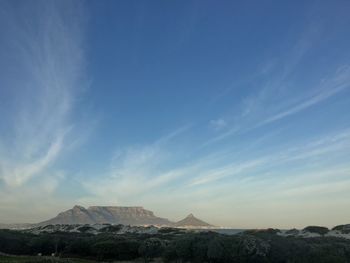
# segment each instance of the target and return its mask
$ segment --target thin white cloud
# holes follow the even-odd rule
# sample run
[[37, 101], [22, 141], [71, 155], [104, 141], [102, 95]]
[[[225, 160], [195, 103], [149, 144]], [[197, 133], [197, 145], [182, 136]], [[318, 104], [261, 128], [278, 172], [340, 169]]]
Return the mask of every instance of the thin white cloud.
[[216, 130], [220, 130], [226, 127], [227, 126], [227, 122], [224, 119], [220, 118], [218, 119], [212, 120], [210, 121], [210, 125]]
[[16, 160], [11, 159], [5, 161], [3, 158], [1, 162], [2, 166], [1, 173], [5, 182], [10, 186], [17, 186], [22, 184], [28, 180], [33, 176], [38, 174], [45, 170], [51, 163], [55, 160], [62, 149], [63, 140], [63, 136], [60, 136], [49, 146], [47, 152], [35, 159], [31, 159], [31, 161], [24, 163], [19, 164]]
[[265, 154], [263, 156], [254, 158], [248, 158], [242, 161], [234, 161], [227, 165], [222, 165], [209, 169], [206, 168], [202, 170], [197, 171], [198, 176], [194, 178], [189, 182], [188, 186], [196, 186], [204, 184], [209, 184], [222, 179], [229, 177], [237, 176], [245, 173], [254, 172], [258, 169], [265, 168], [272, 169], [286, 163], [301, 160], [305, 161], [316, 157], [320, 157], [334, 153], [341, 153], [344, 151], [349, 151], [350, 147], [350, 130], [345, 130], [334, 134], [328, 135], [318, 139], [314, 139], [310, 142], [298, 145], [294, 147], [284, 149], [275, 153]]
[[306, 109], [316, 104], [320, 103], [329, 98], [339, 93], [345, 89], [350, 87], [350, 67], [346, 67], [341, 69], [333, 78], [322, 85], [323, 86], [318, 94], [308, 99], [303, 101], [296, 105], [290, 108], [276, 114], [266, 119], [262, 122], [258, 126], [267, 124], [297, 113]]
[[12, 132], [8, 135], [0, 136], [0, 177], [8, 186], [19, 187], [35, 177], [52, 174], [50, 171], [57, 160], [64, 155], [66, 149], [73, 141], [73, 119], [72, 114], [75, 106], [76, 98], [85, 87], [85, 65], [82, 47], [82, 38], [80, 6], [76, 4], [72, 4], [55, 1], [40, 1], [33, 3], [24, 3], [17, 9], [7, 6], [5, 21], [12, 28], [3, 36], [4, 40], [14, 44], [11, 49], [0, 51], [12, 54], [11, 60], [7, 61], [10, 67], [15, 69], [16, 78], [10, 75], [4, 77], [8, 86], [4, 88], [13, 90], [13, 97], [9, 99], [13, 105], [8, 125]]
[[[202, 146], [203, 147], [216, 143], [236, 134], [240, 134], [265, 125], [272, 123], [303, 111], [313, 106], [315, 106], [340, 93], [345, 90], [350, 88], [350, 66], [342, 66], [335, 72], [334, 76], [323, 80], [317, 88], [314, 88], [316, 94], [307, 98], [301, 98], [291, 106], [282, 106], [280, 111], [269, 116], [262, 117], [265, 108], [269, 108], [270, 106], [266, 97], [270, 96], [274, 96], [273, 92], [268, 92], [263, 89], [257, 97], [253, 97], [246, 103], [248, 108], [244, 108], [243, 112], [249, 112], [251, 115], [256, 113], [257, 109], [261, 109], [258, 115], [254, 116], [253, 120], [257, 120], [257, 116], [263, 121], [256, 121], [255, 124], [249, 124], [229, 127], [225, 131], [218, 135], [207, 140]], [[249, 114], [243, 114], [241, 122], [245, 124], [244, 118], [252, 118], [252, 116], [246, 116]], [[285, 105], [290, 105], [290, 100], [288, 99], [284, 101]], [[257, 106], [254, 104], [260, 104]]]
[[234, 176], [243, 172], [248, 171], [257, 167], [266, 162], [265, 158], [261, 158], [261, 159], [252, 160], [245, 162], [237, 164], [238, 163], [232, 164], [230, 164], [223, 167], [215, 168], [211, 170], [203, 172], [202, 173], [201, 175], [191, 181], [188, 186], [196, 186], [198, 185], [211, 183], [220, 179], [231, 176]]
[[[301, 94], [288, 94], [293, 98], [279, 97], [287, 87], [293, 89], [291, 85], [293, 78], [293, 74], [302, 63], [307, 55], [323, 35], [323, 30], [314, 20], [310, 20], [305, 29], [301, 34], [299, 38], [289, 49], [284, 52], [286, 55], [278, 58], [271, 57], [262, 67], [257, 73], [252, 72], [250, 79], [250, 84], [254, 87], [253, 81], [258, 77], [264, 76], [268, 78], [268, 83], [264, 84], [257, 92], [243, 99], [243, 107], [238, 120], [232, 125], [226, 125], [226, 129], [220, 134], [207, 140], [201, 147], [205, 147], [221, 141], [227, 138], [279, 120], [302, 111], [325, 100], [347, 88], [350, 84], [349, 66], [340, 67], [334, 75], [319, 85], [322, 87], [310, 88], [317, 91], [315, 95], [308, 97], [297, 97]], [[275, 104], [279, 104], [279, 110], [273, 110]]]
[[[254, 157], [248, 153], [238, 152], [233, 155], [231, 151], [213, 154], [205, 154], [198, 159], [188, 160], [188, 162], [172, 163], [167, 162], [174, 157], [168, 145], [172, 138], [166, 141], [160, 140], [164, 142], [161, 147], [156, 143], [142, 147], [129, 149], [118, 157], [110, 174], [84, 182], [84, 186], [93, 196], [82, 199], [82, 202], [90, 202], [106, 204], [112, 201], [117, 204], [138, 204], [141, 197], [143, 205], [153, 205], [161, 201], [154, 201], [155, 196], [164, 195], [168, 191], [177, 200], [181, 199], [180, 195], [186, 195], [193, 200], [200, 196], [204, 198], [224, 194], [218, 189], [224, 185], [233, 187], [234, 183], [225, 184], [225, 180], [238, 183], [235, 187], [246, 185], [253, 185], [261, 180], [267, 170], [273, 172], [274, 177], [281, 166], [287, 167], [295, 162], [304, 162], [298, 166], [302, 169], [315, 159], [323, 160], [329, 156], [342, 156], [350, 150], [350, 133], [348, 129], [344, 131], [322, 136], [305, 143], [300, 143], [292, 147], [285, 146], [272, 152], [265, 151]], [[255, 148], [260, 146], [252, 142], [253, 147], [248, 151], [253, 153]]]
[[169, 144], [173, 141], [172, 140], [186, 132], [191, 126], [187, 125], [173, 131], [166, 135], [156, 140], [154, 143], [140, 146], [132, 146], [128, 147], [124, 150], [117, 152], [111, 161], [111, 168], [109, 172], [95, 179], [95, 177], [84, 182], [83, 185], [94, 197], [83, 198], [82, 202], [89, 200], [95, 202], [110, 203], [112, 198], [114, 202], [129, 202], [135, 198], [151, 190], [161, 186], [183, 174], [181, 170], [172, 170], [167, 167], [173, 160], [174, 156], [169, 148]]
[[240, 128], [238, 127], [233, 127], [224, 132], [219, 135], [212, 138], [203, 143], [201, 147], [207, 147], [207, 146], [220, 141], [226, 138], [236, 134], [240, 131]]

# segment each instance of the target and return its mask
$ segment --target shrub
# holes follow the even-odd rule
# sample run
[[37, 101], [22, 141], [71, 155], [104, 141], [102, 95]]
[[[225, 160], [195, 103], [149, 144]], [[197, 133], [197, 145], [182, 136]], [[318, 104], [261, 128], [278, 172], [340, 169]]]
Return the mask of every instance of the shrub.
[[307, 232], [321, 234], [319, 235], [324, 235], [328, 233], [329, 231], [330, 230], [326, 227], [316, 226], [309, 226], [303, 229], [303, 231]]

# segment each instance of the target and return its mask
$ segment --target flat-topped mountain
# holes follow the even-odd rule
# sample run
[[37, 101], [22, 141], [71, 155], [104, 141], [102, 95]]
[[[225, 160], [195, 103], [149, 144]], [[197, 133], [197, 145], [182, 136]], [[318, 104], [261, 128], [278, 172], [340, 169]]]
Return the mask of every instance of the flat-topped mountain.
[[176, 223], [169, 221], [168, 219], [155, 216], [153, 212], [149, 210], [147, 210], [140, 206], [129, 207], [119, 206], [91, 206], [87, 208], [76, 205], [74, 207], [66, 211], [60, 213], [55, 217], [51, 219], [38, 223], [37, 226], [54, 225], [81, 225], [90, 224], [88, 225], [97, 224], [118, 224], [136, 226], [149, 225], [162, 226], [186, 228], [200, 228], [211, 227], [213, 226], [197, 218], [192, 213], [182, 220]]
[[55, 217], [49, 220], [39, 223], [39, 225], [72, 224], [101, 224], [106, 223], [113, 224], [136, 225], [169, 225], [173, 224], [167, 219], [155, 216], [153, 212], [145, 209], [142, 207], [131, 207], [109, 206], [92, 206], [87, 209], [81, 206], [76, 205], [71, 209], [60, 213]]
[[211, 227], [213, 226], [197, 218], [192, 214], [189, 214], [187, 217], [182, 220], [181, 220], [176, 223], [175, 224], [176, 227]]

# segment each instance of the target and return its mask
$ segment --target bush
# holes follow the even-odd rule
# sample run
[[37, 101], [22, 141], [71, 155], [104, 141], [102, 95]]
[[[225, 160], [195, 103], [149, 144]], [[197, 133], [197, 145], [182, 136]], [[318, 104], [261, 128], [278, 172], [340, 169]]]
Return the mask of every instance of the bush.
[[307, 232], [321, 234], [319, 235], [324, 235], [328, 233], [329, 231], [330, 230], [326, 227], [316, 226], [309, 226], [303, 229], [303, 231]]
[[92, 249], [92, 253], [96, 256], [98, 260], [103, 260], [117, 258], [118, 256], [118, 254], [115, 248], [116, 248], [116, 243], [113, 241], [107, 240], [109, 241], [104, 241], [93, 244], [91, 248]]
[[165, 245], [163, 241], [157, 238], [150, 238], [146, 240], [139, 246], [138, 251], [141, 256], [147, 261], [151, 259], [156, 257], [160, 257], [164, 251]]
[[340, 225], [333, 228], [332, 230], [340, 231], [342, 234], [350, 234], [350, 224], [346, 224], [348, 225]]
[[208, 259], [212, 262], [222, 262], [222, 261], [224, 257], [224, 249], [222, 244], [219, 239], [215, 239], [211, 241], [210, 242], [208, 246], [207, 255]]
[[87, 233], [91, 231], [96, 230], [92, 227], [87, 225], [83, 225], [85, 226], [82, 226], [76, 229], [78, 230], [78, 231], [83, 233]]
[[101, 232], [116, 232], [120, 231], [123, 227], [123, 225], [119, 225], [121, 224], [117, 225], [108, 225], [100, 229]]

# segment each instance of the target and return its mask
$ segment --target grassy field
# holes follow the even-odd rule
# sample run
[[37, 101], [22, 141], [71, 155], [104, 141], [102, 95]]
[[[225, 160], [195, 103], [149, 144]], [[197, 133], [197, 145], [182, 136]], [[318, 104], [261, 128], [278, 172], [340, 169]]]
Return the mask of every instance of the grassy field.
[[48, 257], [25, 256], [24, 256], [0, 256], [0, 262], [3, 263], [92, 263], [96, 261], [92, 261], [80, 259], [63, 259]]
[[[71, 259], [73, 258], [67, 259], [63, 259], [50, 257], [24, 256], [8, 256], [0, 255], [0, 263], [96, 263], [97, 261], [88, 260], [82, 259]], [[133, 263], [137, 262], [139, 263], [144, 262], [143, 259], [137, 259], [133, 261], [113, 261], [113, 263]], [[157, 259], [151, 262], [158, 263], [163, 261], [159, 259], [157, 261]]]

